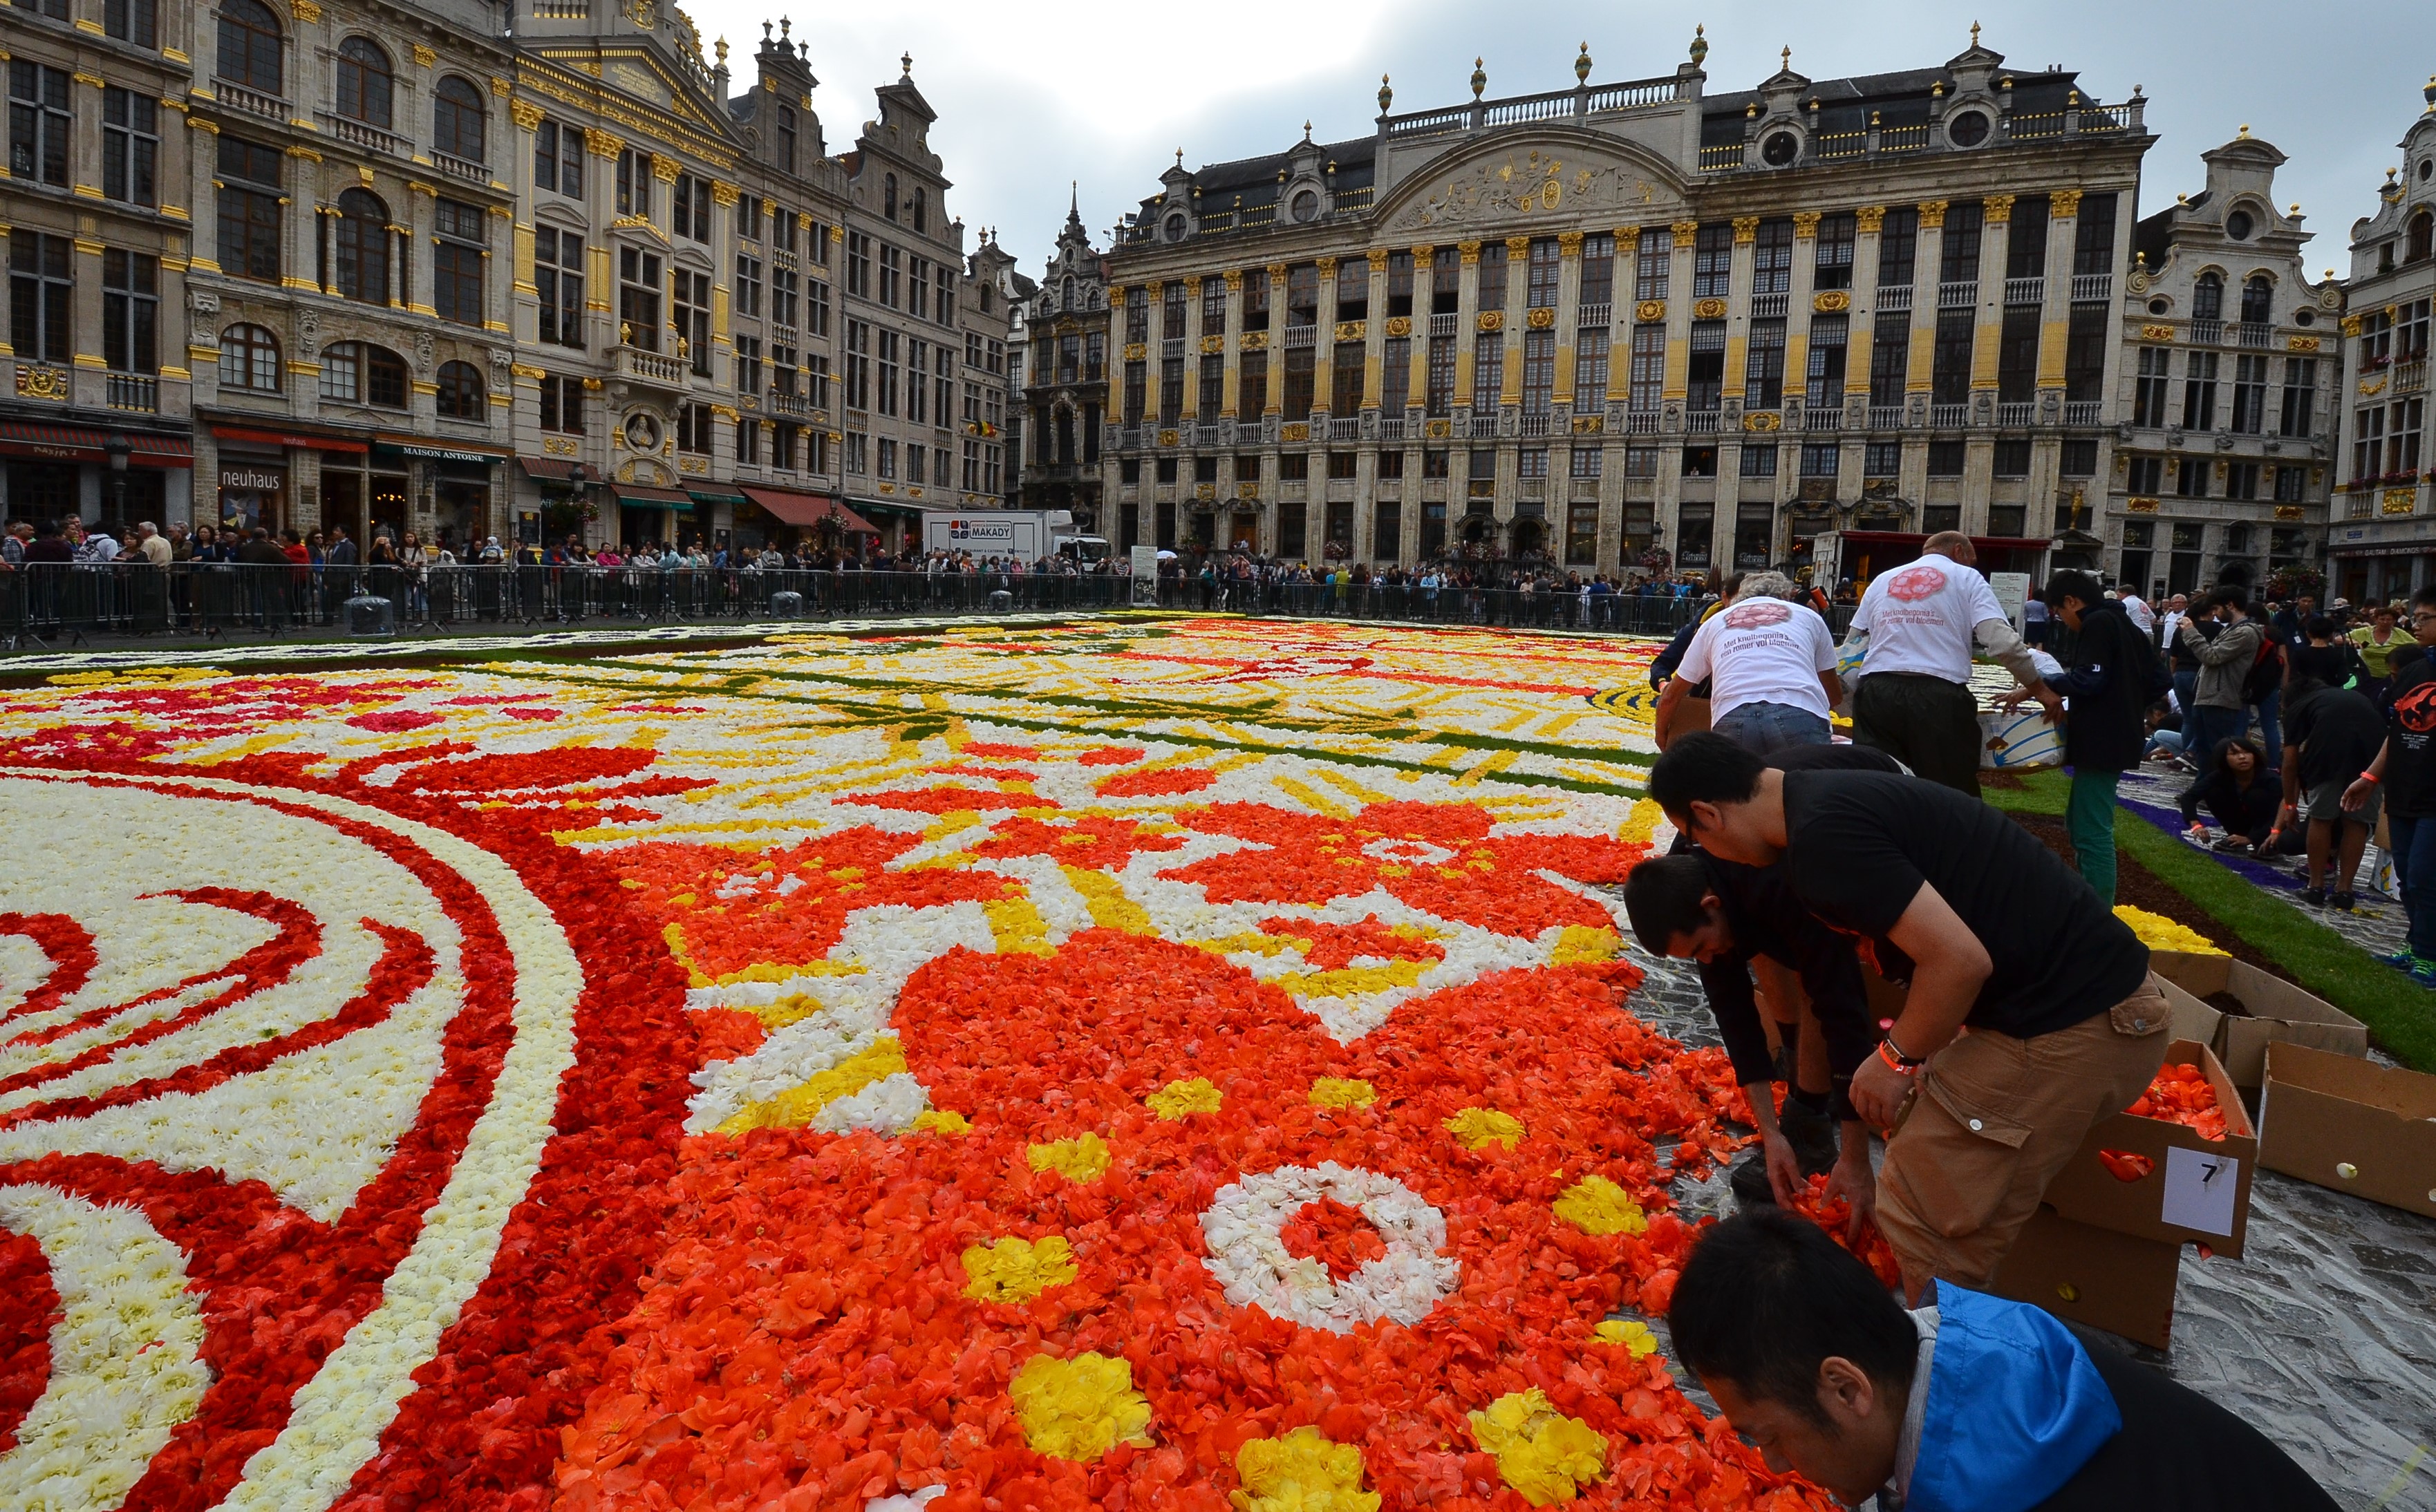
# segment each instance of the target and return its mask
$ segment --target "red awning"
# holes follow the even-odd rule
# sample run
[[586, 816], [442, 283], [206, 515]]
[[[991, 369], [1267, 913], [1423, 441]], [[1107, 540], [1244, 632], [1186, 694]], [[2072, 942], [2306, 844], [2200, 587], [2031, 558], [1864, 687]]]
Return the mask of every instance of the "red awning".
[[214, 426], [211, 432], [218, 439], [313, 450], [361, 453], [368, 452], [368, 445], [363, 440], [284, 431], [272, 431]]
[[879, 534], [878, 530], [860, 514], [829, 496], [743, 485], [740, 485], [742, 494], [786, 524], [808, 528], [826, 517], [835, 517], [843, 530], [851, 533]]
[[[99, 428], [34, 422], [0, 421], [0, 454], [47, 458], [60, 461], [106, 461], [109, 432]], [[192, 465], [192, 447], [188, 439], [127, 431], [130, 464], [164, 468]]]
[[624, 483], [613, 484], [614, 492], [621, 502], [691, 509], [694, 502], [690, 495], [683, 491]]
[[566, 481], [571, 479], [578, 462], [562, 459], [518, 456], [517, 461], [526, 474], [536, 480]]

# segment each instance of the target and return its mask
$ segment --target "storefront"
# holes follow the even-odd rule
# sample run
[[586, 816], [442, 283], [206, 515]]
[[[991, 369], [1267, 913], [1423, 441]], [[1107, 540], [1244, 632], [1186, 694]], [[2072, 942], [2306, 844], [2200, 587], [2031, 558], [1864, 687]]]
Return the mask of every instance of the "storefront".
[[821, 552], [850, 552], [881, 534], [871, 521], [830, 495], [739, 484], [748, 505], [738, 512], [733, 543], [739, 550], [771, 544], [809, 548]]
[[[190, 496], [194, 448], [186, 436], [36, 422], [0, 421], [0, 478], [8, 491], [0, 502], [0, 517], [35, 523], [76, 518], [121, 530], [140, 520], [165, 525], [183, 521], [186, 510], [173, 507]], [[126, 442], [124, 469], [110, 466], [112, 439]]]
[[727, 548], [731, 542], [734, 521], [744, 512], [752, 508], [751, 502], [732, 484], [716, 483], [690, 485], [687, 492], [695, 503], [693, 540], [686, 544], [698, 544], [706, 551], [714, 552]]
[[207, 522], [247, 530], [260, 527], [277, 535], [290, 529], [304, 533], [337, 524], [361, 542], [366, 515], [365, 458], [371, 443], [362, 434], [287, 426], [274, 430], [217, 425], [210, 426], [209, 478], [214, 486]]
[[517, 464], [535, 490], [530, 498], [519, 493], [513, 509], [511, 527], [517, 543], [534, 546], [563, 543], [570, 536], [581, 536], [599, 514], [593, 488], [599, 478], [588, 464], [555, 457], [519, 456]]
[[498, 492], [496, 471], [513, 455], [506, 451], [458, 443], [443, 444], [409, 438], [384, 435], [372, 446], [372, 462], [384, 471], [402, 470], [409, 476], [407, 526], [426, 542], [443, 545], [461, 555], [500, 530], [502, 522], [495, 514], [493, 502]]
[[613, 539], [619, 547], [630, 551], [647, 544], [656, 547], [679, 545], [695, 533], [693, 527], [694, 501], [690, 494], [683, 491], [619, 482], [614, 485], [618, 510], [618, 529]]
[[919, 507], [879, 499], [857, 496], [843, 501], [866, 521], [875, 539], [863, 542], [865, 551], [894, 554], [902, 551], [909, 544], [917, 547], [922, 538], [922, 511]]

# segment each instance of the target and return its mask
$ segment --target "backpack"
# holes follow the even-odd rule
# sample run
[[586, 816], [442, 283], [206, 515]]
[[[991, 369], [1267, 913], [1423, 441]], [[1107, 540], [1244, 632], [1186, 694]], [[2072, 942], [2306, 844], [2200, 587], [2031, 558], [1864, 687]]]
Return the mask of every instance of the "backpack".
[[2253, 664], [2242, 684], [2241, 697], [2244, 704], [2253, 705], [2280, 690], [2284, 676], [2283, 646], [2271, 635], [2266, 635], [2263, 639]]

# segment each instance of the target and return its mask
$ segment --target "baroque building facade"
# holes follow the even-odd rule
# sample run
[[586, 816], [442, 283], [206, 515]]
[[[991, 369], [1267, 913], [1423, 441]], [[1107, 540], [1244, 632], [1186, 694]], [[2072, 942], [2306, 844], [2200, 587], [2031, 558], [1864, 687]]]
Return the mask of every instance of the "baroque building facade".
[[2259, 585], [2315, 568], [2323, 557], [2335, 444], [2341, 287], [2332, 277], [2313, 283], [2304, 266], [2301, 207], [2276, 210], [2272, 175], [2287, 158], [2243, 128], [2237, 138], [2203, 154], [2205, 186], [2139, 222], [2123, 297], [2115, 454], [2103, 492], [2091, 488], [2074, 547], [2103, 549], [2108, 574], [2146, 594], [2193, 593], [2216, 583]]
[[1024, 421], [1020, 500], [1023, 508], [1070, 511], [1075, 524], [1084, 530], [1105, 530], [1112, 523], [1104, 517], [1102, 453], [1109, 408], [1111, 311], [1106, 261], [1083, 225], [1077, 200], [1070, 200], [1070, 212], [1036, 287], [1028, 295], [1024, 311], [1025, 376], [1020, 402]]
[[1466, 556], [1611, 571], [1641, 564], [1708, 573], [1808, 560], [1814, 540], [1836, 531], [1843, 576], [1866, 571], [1869, 549], [1944, 528], [1984, 538], [1983, 560], [2036, 569], [2111, 462], [2121, 269], [2127, 267], [2146, 132], [2140, 96], [2101, 106], [2066, 71], [2011, 72], [1974, 30], [1972, 45], [1938, 68], [1817, 82], [1786, 66], [1748, 93], [1708, 94], [1701, 37], [1672, 76], [1594, 86], [1585, 47], [1573, 90], [1492, 100], [1476, 67], [1470, 103], [1400, 115], [1383, 82], [1373, 135], [1190, 171], [1179, 157], [1108, 254], [1117, 389], [1101, 474], [1119, 546], [1140, 542], [1406, 564]]
[[[904, 68], [847, 151], [829, 153], [814, 111], [808, 48], [765, 34], [751, 87], [731, 98], [724, 42], [707, 64], [691, 21], [661, 0], [519, 0], [510, 23], [476, 0], [219, 0], [213, 10], [173, 10], [149, 0], [42, 0], [0, 11], [11, 84], [9, 371], [0, 418], [11, 517], [159, 518], [444, 536], [681, 541], [874, 526], [887, 546], [913, 538], [922, 508], [994, 499], [1007, 467], [985, 416], [1001, 391], [1012, 310], [945, 205], [948, 183], [927, 137], [936, 116]], [[100, 507], [113, 437], [128, 443], [124, 512]]]
[[190, 366], [178, 332], [194, 229], [184, 184], [189, 136], [182, 122], [192, 77], [193, 17], [151, 0], [37, 0], [0, 11], [0, 70], [6, 71], [9, 99], [9, 150], [0, 182], [0, 261], [10, 280], [9, 316], [0, 348], [0, 483], [10, 517], [165, 520], [167, 503], [192, 492]]
[[2345, 361], [2338, 405], [2341, 432], [2336, 459], [2342, 477], [2330, 537], [2333, 590], [2356, 600], [2397, 596], [2436, 582], [2436, 441], [2429, 432], [2428, 368], [2432, 303], [2436, 303], [2436, 78], [2424, 91], [2427, 108], [2400, 140], [2401, 161], [2378, 190], [2375, 212], [2352, 226], [2346, 309], [2340, 324]]

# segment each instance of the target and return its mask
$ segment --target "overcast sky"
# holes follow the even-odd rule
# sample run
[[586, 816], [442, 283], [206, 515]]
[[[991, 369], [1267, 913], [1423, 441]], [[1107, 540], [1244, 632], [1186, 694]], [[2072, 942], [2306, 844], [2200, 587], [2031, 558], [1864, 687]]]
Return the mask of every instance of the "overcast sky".
[[[1964, 48], [1975, 15], [1987, 44], [2023, 71], [2057, 63], [2079, 73], [2085, 95], [2113, 103], [2144, 85], [2155, 144], [2144, 163], [2143, 214], [2203, 184], [2200, 152], [2232, 138], [2242, 124], [2288, 154], [2275, 194], [2307, 213], [2309, 268], [2348, 269], [2349, 226], [2367, 212], [2436, 63], [2436, 7], [2426, 0], [2340, 0], [2332, 10], [2255, 4], [2140, 6], [2084, 0], [1980, 9], [1888, 0], [1797, 9], [1755, 4], [1591, 6], [1533, 0], [1466, 6], [1448, 0], [1238, 0], [1227, 6], [1114, 5], [1096, 0], [1048, 6], [937, 1], [795, 10], [795, 36], [811, 43], [817, 106], [832, 152], [848, 147], [903, 51], [914, 53], [915, 79], [941, 118], [931, 137], [954, 183], [948, 208], [973, 229], [998, 227], [1002, 244], [1035, 276], [1066, 215], [1069, 181], [1079, 181], [1083, 217], [1104, 248], [1105, 228], [1150, 192], [1181, 146], [1188, 166], [1281, 149], [1298, 139], [1307, 116], [1323, 142], [1371, 131], [1380, 74], [1392, 75], [1400, 112], [1467, 101], [1473, 57], [1485, 56], [1490, 97], [1570, 87], [1576, 46], [1588, 41], [1595, 83], [1667, 75], [1682, 61], [1695, 21], [1707, 25], [1709, 89], [1748, 89], [1773, 72], [1786, 44], [1797, 70], [1816, 79], [1937, 65]], [[729, 37], [745, 83], [761, 17], [736, 0], [696, 0], [689, 8], [707, 34]]]

